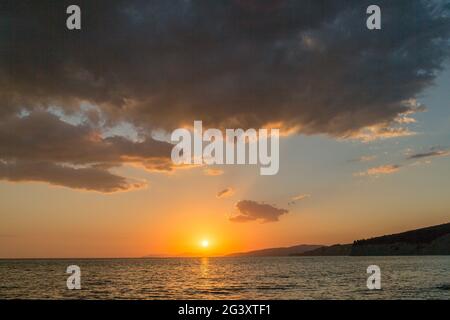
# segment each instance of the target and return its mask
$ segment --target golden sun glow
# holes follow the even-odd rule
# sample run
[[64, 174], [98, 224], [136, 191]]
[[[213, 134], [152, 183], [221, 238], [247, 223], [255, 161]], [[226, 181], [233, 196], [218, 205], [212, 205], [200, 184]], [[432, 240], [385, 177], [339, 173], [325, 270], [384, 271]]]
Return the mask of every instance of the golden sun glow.
[[205, 248], [209, 247], [209, 241], [206, 239], [205, 239], [201, 241], [201, 245], [204, 249]]

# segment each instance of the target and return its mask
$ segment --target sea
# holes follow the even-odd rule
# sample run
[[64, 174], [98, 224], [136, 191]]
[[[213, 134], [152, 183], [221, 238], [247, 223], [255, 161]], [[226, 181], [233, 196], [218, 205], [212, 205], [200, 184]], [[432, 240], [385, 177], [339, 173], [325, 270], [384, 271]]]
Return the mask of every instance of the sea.
[[[52, 259], [0, 260], [0, 299], [183, 299], [316, 299], [450, 299], [450, 256], [349, 257], [231, 257], [112, 259]], [[68, 290], [67, 279], [72, 275], [66, 273], [67, 267], [72, 265], [78, 266], [80, 271], [79, 277], [81, 289]], [[373, 264], [379, 267], [381, 289], [369, 289], [367, 283], [370, 276], [366, 269]]]

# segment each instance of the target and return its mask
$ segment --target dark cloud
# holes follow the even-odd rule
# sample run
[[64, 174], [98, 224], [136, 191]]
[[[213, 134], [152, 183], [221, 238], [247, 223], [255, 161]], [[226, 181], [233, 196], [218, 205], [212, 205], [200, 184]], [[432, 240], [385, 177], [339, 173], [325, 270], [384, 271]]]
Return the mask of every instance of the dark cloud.
[[[396, 173], [406, 167], [411, 166], [415, 166], [423, 164], [432, 163], [428, 160], [422, 162], [421, 160], [436, 157], [442, 157], [450, 155], [450, 151], [442, 149], [431, 148], [429, 152], [419, 153], [408, 155], [403, 164], [395, 164], [383, 165], [375, 167], [372, 167], [364, 171], [354, 173], [354, 176], [373, 176], [378, 177], [382, 175], [387, 175], [391, 174]], [[413, 163], [408, 163], [407, 160], [419, 160]]]
[[432, 151], [421, 153], [417, 153], [409, 156], [407, 159], [418, 159], [434, 157], [446, 156], [450, 154], [450, 151], [446, 150], [432, 150]]
[[85, 168], [75, 168], [65, 165], [61, 165], [45, 162], [24, 162], [16, 161], [10, 162], [0, 161], [0, 179], [15, 182], [33, 181], [36, 182], [46, 182], [55, 185], [100, 192], [107, 193], [123, 191], [144, 187], [145, 183], [128, 179], [111, 173], [106, 170], [91, 167]]
[[298, 201], [302, 201], [306, 199], [311, 197], [311, 195], [309, 194], [298, 194], [298, 195], [291, 197], [290, 202], [289, 200], [288, 205], [293, 205], [297, 203]]
[[376, 176], [392, 174], [397, 172], [403, 167], [400, 165], [395, 164], [397, 165], [384, 165], [370, 168], [365, 171], [356, 173], [353, 175], [358, 176]]
[[[98, 105], [109, 121], [130, 121], [140, 127], [160, 127], [168, 129], [200, 119], [207, 125], [224, 126], [260, 127], [277, 121], [287, 128], [295, 128], [304, 133], [324, 133], [336, 136], [354, 136], [362, 128], [380, 124], [387, 125], [401, 114], [409, 112], [412, 107], [404, 101], [414, 98], [426, 87], [431, 84], [448, 53], [449, 23], [448, 8], [444, 1], [412, 0], [381, 0], [376, 3], [382, 8], [382, 31], [368, 31], [365, 26], [366, 9], [373, 1], [359, 0], [268, 0], [262, 1], [242, 0], [189, 1], [183, 0], [77, 1], [82, 10], [82, 31], [68, 31], [65, 27], [65, 9], [71, 1], [25, 1], [4, 1], [0, 15], [0, 89], [1, 113], [11, 113], [20, 109], [56, 105], [68, 110], [76, 110], [82, 100]], [[385, 136], [398, 136], [389, 131], [379, 133]]]
[[236, 204], [236, 208], [239, 213], [229, 218], [231, 222], [246, 222], [250, 221], [259, 220], [263, 222], [274, 222], [278, 221], [280, 216], [289, 212], [285, 209], [280, 209], [268, 204], [263, 203], [259, 203], [251, 200], [241, 200]]
[[47, 112], [42, 111], [23, 116], [11, 115], [0, 118], [0, 179], [12, 181], [44, 181], [54, 184], [75, 188], [105, 192], [123, 191], [140, 187], [142, 183], [131, 182], [125, 178], [111, 173], [107, 170], [112, 167], [118, 167], [125, 163], [139, 165], [151, 171], [169, 171], [173, 169], [170, 157], [171, 144], [147, 138], [142, 141], [135, 142], [120, 136], [103, 137], [101, 131], [85, 123], [74, 125], [61, 120], [57, 116]]

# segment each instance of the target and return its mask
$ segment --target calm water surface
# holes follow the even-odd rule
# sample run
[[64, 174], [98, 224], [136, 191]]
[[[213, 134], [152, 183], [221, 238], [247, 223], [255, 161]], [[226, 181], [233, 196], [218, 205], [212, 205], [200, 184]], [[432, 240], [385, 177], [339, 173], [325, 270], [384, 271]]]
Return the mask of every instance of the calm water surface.
[[[275, 257], [253, 258], [193, 258], [139, 259], [57, 260], [0, 260], [0, 298], [49, 299], [241, 299], [450, 299], [450, 256], [428, 256], [426, 257]], [[366, 286], [367, 275], [366, 268], [373, 264], [380, 266], [382, 274], [382, 290], [369, 291]], [[76, 263], [81, 269], [81, 290], [67, 290], [66, 285], [66, 266]]]

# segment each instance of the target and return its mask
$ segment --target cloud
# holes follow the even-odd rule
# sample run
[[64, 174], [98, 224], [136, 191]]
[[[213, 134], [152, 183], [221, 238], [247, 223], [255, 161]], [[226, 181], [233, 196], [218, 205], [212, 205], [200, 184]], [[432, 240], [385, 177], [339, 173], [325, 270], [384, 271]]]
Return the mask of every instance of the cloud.
[[296, 196], [295, 196], [290, 199], [291, 201], [288, 202], [288, 205], [292, 205], [296, 203], [297, 201], [301, 201], [310, 197], [312, 197], [308, 194], [300, 194]]
[[435, 157], [441, 157], [450, 155], [450, 151], [446, 150], [433, 150], [431, 151], [422, 153], [418, 153], [410, 155], [407, 159], [411, 160], [412, 159], [419, 159]]
[[308, 194], [300, 194], [291, 198], [292, 201], [299, 201], [310, 197], [310, 195]]
[[87, 123], [76, 125], [63, 121], [54, 114], [44, 111], [36, 111], [24, 116], [13, 115], [5, 116], [0, 119], [0, 156], [1, 170], [0, 179], [12, 181], [40, 181], [72, 188], [108, 192], [132, 190], [143, 186], [142, 182], [134, 182], [129, 179], [110, 173], [108, 169], [126, 164], [138, 165], [149, 171], [172, 171], [172, 163], [170, 157], [171, 144], [147, 137], [140, 141], [132, 141], [120, 136], [103, 137], [101, 131]]
[[110, 173], [107, 170], [89, 167], [87, 168], [75, 168], [65, 165], [58, 165], [46, 162], [8, 162], [0, 161], [0, 179], [15, 182], [46, 182], [54, 185], [105, 193], [109, 193], [123, 191], [128, 191], [132, 189], [139, 189], [146, 186], [145, 182], [135, 181]]
[[384, 165], [382, 166], [381, 166], [370, 168], [367, 171], [361, 172], [356, 173], [355, 176], [375, 176], [391, 174], [396, 172], [400, 170], [401, 166], [399, 165]]
[[412, 131], [408, 128], [394, 125], [390, 122], [378, 124], [372, 126], [368, 126], [356, 132], [352, 133], [347, 138], [357, 139], [366, 142], [370, 142], [376, 140], [380, 140], [400, 137], [404, 137], [416, 135], [416, 133]]
[[[139, 166], [151, 171], [171, 171], [170, 144], [152, 138], [152, 133], [160, 128], [165, 132], [201, 119], [205, 126], [224, 128], [259, 128], [275, 124], [287, 133], [324, 134], [341, 138], [354, 138], [367, 141], [415, 134], [406, 126], [414, 121], [411, 115], [424, 109], [416, 100], [422, 91], [433, 83], [445, 60], [449, 57], [450, 19], [445, 2], [421, 0], [380, 0], [377, 4], [383, 8], [383, 31], [369, 32], [363, 22], [369, 1], [349, 0], [318, 1], [272, 0], [265, 1], [221, 0], [213, 1], [157, 0], [77, 1], [82, 11], [82, 31], [69, 31], [65, 28], [66, 10], [71, 1], [25, 0], [19, 5], [12, 1], [2, 4], [0, 21], [7, 21], [7, 32], [0, 31], [0, 155], [4, 179], [23, 181], [31, 179], [91, 190], [128, 190], [133, 188], [127, 179], [111, 173], [111, 169], [126, 164]], [[131, 140], [124, 135], [105, 135], [108, 130], [124, 123], [134, 130], [138, 139]], [[94, 186], [87, 178], [74, 182], [73, 173], [99, 175], [104, 187]], [[83, 120], [73, 124], [50, 112], [50, 108], [70, 117], [81, 115]], [[214, 169], [205, 173], [216, 175], [221, 173]], [[37, 175], [39, 165], [44, 173]], [[85, 109], [92, 105], [96, 111]]]
[[348, 161], [350, 162], [368, 162], [372, 161], [376, 159], [376, 156], [374, 155], [367, 155], [354, 159]]
[[224, 198], [232, 196], [235, 192], [235, 191], [232, 187], [228, 187], [218, 192], [216, 196], [218, 198]]
[[366, 9], [371, 1], [347, 0], [318, 1], [272, 0], [263, 2], [238, 0], [196, 1], [175, 0], [169, 1], [120, 0], [112, 2], [77, 1], [82, 10], [82, 30], [70, 32], [65, 27], [65, 9], [71, 1], [25, 1], [18, 5], [11, 1], [2, 5], [1, 20], [8, 22], [8, 32], [0, 32], [0, 97], [2, 114], [16, 113], [22, 109], [32, 110], [39, 107], [58, 106], [67, 111], [78, 110], [82, 102], [98, 106], [108, 123], [126, 121], [145, 131], [158, 127], [169, 130], [201, 118], [207, 126], [259, 128], [271, 123], [279, 123], [284, 130], [294, 129], [306, 134], [327, 134], [331, 136], [369, 140], [410, 135], [410, 131], [404, 127], [412, 118], [398, 117], [415, 109], [408, 103], [432, 83], [448, 54], [450, 32], [448, 10], [443, 1], [413, 0], [380, 0], [376, 3], [383, 9], [383, 30], [379, 32], [368, 31], [364, 23]]
[[263, 222], [274, 222], [278, 221], [280, 216], [289, 212], [285, 209], [280, 209], [268, 204], [260, 203], [250, 200], [240, 200], [235, 206], [238, 212], [238, 214], [230, 217], [230, 221], [235, 222], [245, 222], [259, 220]]
[[29, 115], [21, 117], [14, 115], [0, 119], [0, 158], [7, 159], [17, 159], [56, 162], [68, 162], [76, 164], [83, 164], [98, 163], [111, 165], [125, 163], [139, 163], [151, 170], [170, 170], [169, 163], [172, 144], [147, 138], [142, 141], [134, 142], [120, 136], [108, 137], [104, 138], [101, 131], [86, 124], [74, 125], [61, 120], [57, 116], [50, 113], [41, 111], [42, 112], [34, 112]]
[[208, 168], [204, 170], [204, 174], [208, 176], [219, 176], [224, 174], [224, 171], [220, 169], [214, 168]]

